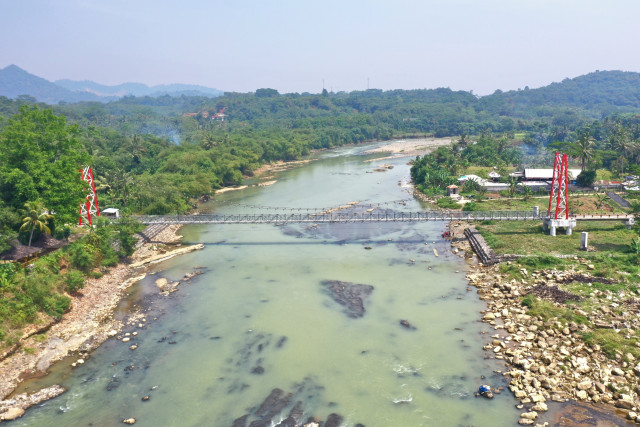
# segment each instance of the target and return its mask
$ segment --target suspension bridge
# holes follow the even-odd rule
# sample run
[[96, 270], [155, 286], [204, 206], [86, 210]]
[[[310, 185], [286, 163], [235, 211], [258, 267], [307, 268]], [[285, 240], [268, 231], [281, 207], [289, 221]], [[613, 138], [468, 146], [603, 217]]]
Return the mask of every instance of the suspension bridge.
[[[541, 213], [536, 209], [529, 211], [412, 211], [395, 211], [385, 210], [378, 212], [346, 212], [252, 213], [207, 214], [187, 215], [156, 215], [136, 216], [137, 221], [147, 225], [160, 224], [275, 224], [308, 223], [315, 224], [338, 223], [369, 223], [402, 222], [455, 221], [545, 221], [551, 217], [546, 213]], [[571, 215], [569, 219], [587, 221], [622, 221], [633, 225], [633, 215], [623, 214], [592, 214], [588, 215]]]

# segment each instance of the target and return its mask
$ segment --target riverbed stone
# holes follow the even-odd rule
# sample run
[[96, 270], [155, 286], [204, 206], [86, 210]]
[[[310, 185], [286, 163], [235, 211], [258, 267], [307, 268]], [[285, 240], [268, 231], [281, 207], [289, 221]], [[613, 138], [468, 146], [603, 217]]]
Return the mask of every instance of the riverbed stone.
[[1, 416], [3, 421], [4, 420], [14, 420], [21, 417], [25, 412], [24, 409], [17, 407], [12, 407], [3, 414]]
[[590, 380], [586, 380], [577, 384], [577, 388], [580, 390], [587, 390], [591, 388], [593, 384], [592, 383]]
[[530, 420], [534, 420], [536, 419], [538, 415], [537, 412], [533, 411], [529, 411], [531, 412], [526, 412], [521, 414], [521, 418], [527, 419]]
[[495, 320], [496, 317], [494, 313], [490, 312], [487, 312], [483, 317], [483, 319], [488, 321]]
[[539, 394], [534, 394], [531, 396], [531, 400], [536, 403], [541, 402], [545, 402], [546, 399], [545, 399], [543, 395]]
[[624, 399], [620, 399], [615, 402], [615, 407], [622, 409], [630, 410], [634, 408], [635, 405], [634, 405], [633, 401]]
[[548, 407], [546, 403], [544, 402], [539, 402], [531, 408], [533, 410], [531, 411], [540, 412], [544, 412], [548, 411]]

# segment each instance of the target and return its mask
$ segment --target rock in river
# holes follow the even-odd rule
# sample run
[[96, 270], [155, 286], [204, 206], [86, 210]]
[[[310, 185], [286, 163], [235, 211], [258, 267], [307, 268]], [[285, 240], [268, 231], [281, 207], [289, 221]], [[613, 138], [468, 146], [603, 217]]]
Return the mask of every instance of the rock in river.
[[334, 280], [327, 280], [322, 282], [322, 284], [334, 301], [346, 307], [345, 313], [346, 313], [348, 317], [354, 318], [363, 317], [365, 312], [364, 301], [371, 293], [373, 291], [374, 287], [370, 285], [352, 283]]

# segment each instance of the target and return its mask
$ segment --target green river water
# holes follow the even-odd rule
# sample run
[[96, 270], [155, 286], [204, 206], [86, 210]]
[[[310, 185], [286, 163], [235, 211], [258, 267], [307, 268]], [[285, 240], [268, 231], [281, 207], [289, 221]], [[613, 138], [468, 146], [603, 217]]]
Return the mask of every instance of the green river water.
[[[309, 229], [307, 225], [229, 225], [185, 226], [181, 232], [188, 243], [205, 243], [205, 249], [155, 265], [152, 274], [132, 288], [130, 297], [123, 304], [123, 313], [136, 304], [148, 310], [146, 327], [125, 329], [139, 334], [126, 344], [112, 338], [100, 347], [85, 364], [70, 371], [68, 360], [60, 363], [48, 377], [29, 387], [59, 382], [69, 388], [65, 394], [27, 412], [15, 425], [36, 426], [118, 426], [124, 418], [135, 417], [137, 426], [231, 426], [235, 419], [256, 410], [275, 387], [292, 394], [291, 401], [273, 419], [273, 426], [287, 416], [294, 403], [301, 400], [305, 420], [314, 415], [325, 421], [331, 412], [342, 415], [344, 426], [488, 426], [515, 425], [519, 416], [508, 390], [490, 400], [473, 396], [480, 384], [506, 385], [502, 376], [493, 372], [505, 366], [487, 356], [481, 347], [490, 339], [491, 329], [477, 320], [484, 305], [468, 287], [464, 276], [466, 261], [451, 253], [449, 244], [440, 237], [445, 223], [328, 224]], [[217, 196], [211, 207], [214, 212], [249, 211], [245, 205], [287, 207], [332, 207], [355, 201], [368, 204], [405, 200], [405, 204], [391, 203], [380, 208], [415, 211], [423, 207], [408, 192], [409, 169], [407, 158], [368, 162], [377, 156], [362, 155], [363, 147], [351, 147], [321, 154], [319, 161], [279, 174], [277, 183], [268, 187], [253, 187]], [[362, 318], [349, 318], [321, 284], [325, 279], [373, 285]], [[167, 297], [158, 297], [154, 282], [159, 277], [178, 280], [199, 266], [204, 273], [180, 285], [179, 290]], [[385, 172], [370, 172], [383, 162], [395, 166]], [[416, 329], [403, 328], [399, 320], [407, 319]], [[135, 352], [128, 349], [132, 343], [139, 345]]]

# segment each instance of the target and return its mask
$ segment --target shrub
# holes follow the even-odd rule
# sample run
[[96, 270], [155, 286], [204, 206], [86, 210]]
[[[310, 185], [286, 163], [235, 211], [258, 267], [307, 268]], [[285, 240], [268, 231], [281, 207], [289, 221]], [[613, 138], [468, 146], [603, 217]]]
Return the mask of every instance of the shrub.
[[80, 271], [76, 270], [72, 270], [67, 273], [65, 280], [67, 291], [72, 294], [76, 292], [80, 289], [84, 288], [85, 280], [84, 275]]
[[79, 243], [77, 243], [70, 246], [69, 249], [70, 261], [74, 267], [85, 272], [92, 268], [94, 261], [94, 248], [90, 245]]
[[462, 210], [465, 211], [475, 211], [479, 210], [479, 207], [477, 203], [473, 202], [469, 202], [464, 205]]
[[522, 305], [530, 308], [533, 307], [533, 306], [535, 302], [535, 297], [532, 295], [534, 294], [529, 294], [525, 296], [522, 301]]
[[70, 235], [71, 231], [70, 227], [66, 226], [61, 226], [63, 227], [57, 227], [53, 233], [53, 237], [56, 239], [61, 240], [67, 240]]
[[449, 197], [442, 197], [437, 200], [437, 205], [442, 208], [447, 209], [459, 209], [461, 206], [454, 200]]
[[594, 170], [588, 171], [584, 170], [579, 174], [576, 180], [577, 184], [582, 187], [590, 187], [594, 182], [596, 178], [596, 171]]

